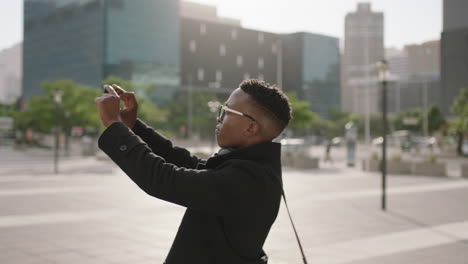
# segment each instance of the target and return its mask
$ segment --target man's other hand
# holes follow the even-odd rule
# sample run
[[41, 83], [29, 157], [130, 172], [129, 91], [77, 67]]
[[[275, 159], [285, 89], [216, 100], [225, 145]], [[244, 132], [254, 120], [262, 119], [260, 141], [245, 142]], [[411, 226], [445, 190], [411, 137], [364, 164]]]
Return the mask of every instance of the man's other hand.
[[106, 93], [99, 97], [95, 99], [95, 103], [96, 103], [102, 124], [107, 127], [116, 122], [120, 122], [120, 100], [119, 96], [113, 87], [108, 85], [104, 85], [108, 93]]
[[120, 110], [120, 117], [123, 123], [129, 127], [131, 130], [135, 124], [137, 120], [138, 108], [138, 103], [137, 101], [134, 93], [125, 91], [124, 89], [115, 84], [111, 85], [120, 97], [120, 99], [124, 104], [124, 108]]

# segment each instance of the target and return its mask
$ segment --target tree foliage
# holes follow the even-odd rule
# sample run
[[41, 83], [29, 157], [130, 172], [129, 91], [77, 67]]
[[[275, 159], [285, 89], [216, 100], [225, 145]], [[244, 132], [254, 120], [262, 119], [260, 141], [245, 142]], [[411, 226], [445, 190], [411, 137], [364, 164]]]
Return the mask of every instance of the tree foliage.
[[458, 131], [467, 132], [468, 130], [468, 88], [465, 88], [460, 90], [459, 94], [456, 96], [452, 105], [452, 112], [457, 115], [456, 127]]
[[289, 128], [294, 131], [295, 130], [297, 131], [312, 127], [314, 125], [318, 124], [320, 120], [319, 116], [310, 110], [310, 106], [308, 102], [298, 99], [296, 94], [291, 92], [292, 93], [287, 93], [288, 98], [292, 108], [292, 112], [293, 118], [289, 124]]
[[462, 146], [464, 139], [465, 135], [468, 131], [468, 88], [463, 88], [455, 98], [452, 107], [452, 112], [457, 115], [457, 119], [450, 124], [450, 129], [452, 133], [456, 134], [457, 138], [457, 153], [462, 156]]
[[[73, 126], [81, 126], [87, 128], [95, 128], [99, 126], [99, 118], [95, 106], [94, 99], [101, 93], [97, 89], [78, 84], [69, 80], [58, 80], [56, 81], [49, 81], [42, 83], [41, 88], [44, 92], [44, 96], [34, 96], [29, 100], [25, 111], [15, 113], [16, 127], [21, 130], [29, 128], [39, 132], [50, 132], [54, 124], [54, 115], [57, 115], [58, 119], [62, 128], [68, 133]], [[61, 94], [61, 101], [55, 109], [54, 95], [57, 92]]]
[[358, 127], [361, 125], [361, 117], [357, 115], [346, 112], [333, 108], [329, 110], [328, 119], [322, 119], [320, 123], [320, 129], [323, 134], [327, 139], [331, 139], [334, 137], [343, 137], [345, 132], [345, 125], [350, 121], [354, 121]]
[[[393, 126], [393, 130], [406, 130], [417, 133], [421, 133], [422, 131], [423, 117], [424, 112], [420, 110], [422, 109], [413, 109], [405, 111], [404, 111], [397, 113], [392, 119], [391, 117], [391, 122]], [[411, 124], [405, 123], [406, 122], [404, 121], [409, 119], [414, 119], [416, 120], [415, 124]]]
[[168, 129], [174, 132], [179, 132], [181, 127], [185, 127], [185, 129], [191, 130], [192, 134], [196, 134], [203, 137], [209, 136], [213, 136], [214, 129], [216, 125], [216, 112], [211, 112], [208, 106], [208, 101], [217, 101], [215, 94], [197, 91], [191, 92], [192, 98], [191, 103], [192, 121], [189, 125], [189, 93], [181, 93], [167, 105], [168, 117], [166, 125]]
[[430, 134], [431, 134], [440, 129], [446, 122], [445, 118], [439, 107], [436, 105], [432, 105], [429, 109], [427, 114], [428, 118], [428, 129]]

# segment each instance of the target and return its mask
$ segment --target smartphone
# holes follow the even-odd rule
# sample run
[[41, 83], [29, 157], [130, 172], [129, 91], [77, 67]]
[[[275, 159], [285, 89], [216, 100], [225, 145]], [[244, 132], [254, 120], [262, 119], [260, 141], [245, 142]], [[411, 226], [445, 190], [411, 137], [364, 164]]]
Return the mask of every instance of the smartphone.
[[103, 92], [104, 93], [109, 93], [106, 88], [107, 85], [104, 85]]

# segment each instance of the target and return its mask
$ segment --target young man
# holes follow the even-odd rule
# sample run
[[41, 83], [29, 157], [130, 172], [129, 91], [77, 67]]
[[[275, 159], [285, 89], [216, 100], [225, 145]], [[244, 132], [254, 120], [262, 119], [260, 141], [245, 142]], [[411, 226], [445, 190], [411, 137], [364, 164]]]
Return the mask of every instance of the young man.
[[[96, 98], [96, 102], [102, 122], [107, 129], [103, 132], [99, 140], [99, 147], [146, 193], [157, 198], [183, 206], [187, 209], [165, 263], [170, 264], [230, 264], [267, 263], [267, 258], [262, 248], [270, 229], [278, 214], [282, 190], [280, 144], [271, 141], [283, 131], [291, 119], [291, 110], [287, 97], [278, 89], [263, 82], [255, 80], [248, 80], [241, 83], [220, 109], [216, 131], [217, 141], [222, 150], [207, 160], [202, 160], [192, 155], [185, 149], [173, 146], [171, 142], [137, 119], [138, 104], [133, 94], [127, 92], [115, 85], [106, 87], [108, 93]], [[119, 110], [120, 99], [124, 102], [125, 109]]]

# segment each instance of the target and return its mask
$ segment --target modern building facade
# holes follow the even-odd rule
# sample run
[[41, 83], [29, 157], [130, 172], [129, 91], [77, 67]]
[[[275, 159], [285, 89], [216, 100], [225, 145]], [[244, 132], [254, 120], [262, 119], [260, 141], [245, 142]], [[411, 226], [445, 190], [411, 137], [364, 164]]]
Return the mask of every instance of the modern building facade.
[[182, 85], [200, 88], [223, 91], [229, 93], [239, 85], [240, 81], [251, 78], [255, 78], [277, 84], [277, 75], [278, 35], [271, 33], [256, 31], [243, 28], [236, 25], [211, 22], [203, 19], [183, 18], [181, 22], [181, 33], [182, 45], [181, 50], [182, 56], [181, 69]]
[[215, 10], [203, 5], [181, 2], [182, 49], [181, 76], [183, 86], [199, 89], [229, 93], [239, 85], [240, 81], [251, 78], [255, 78], [276, 84], [281, 87], [287, 92], [291, 91], [296, 92], [300, 98], [309, 102], [312, 110], [325, 118], [331, 108], [340, 109], [340, 73], [339, 68], [340, 60], [338, 39], [322, 35], [309, 33], [277, 34], [242, 28], [239, 23], [217, 17]]
[[112, 74], [139, 84], [157, 84], [151, 99], [161, 104], [187, 88], [212, 91], [227, 94], [237, 87], [242, 80], [254, 78], [277, 84], [286, 91], [295, 91], [301, 98], [309, 101], [313, 110], [325, 117], [331, 108], [340, 108], [340, 64], [338, 38], [309, 33], [279, 34], [242, 28], [239, 20], [218, 17], [215, 7], [175, 0], [25, 0], [24, 14], [25, 26], [23, 55], [23, 94], [26, 99], [40, 93], [40, 83], [47, 80], [69, 79], [98, 88], [102, 80]]
[[384, 58], [384, 24], [382, 12], [373, 12], [370, 3], [359, 3], [355, 12], [348, 13], [345, 18], [345, 33], [343, 63], [342, 101], [341, 102], [344, 110], [357, 113], [373, 112], [378, 111], [378, 91], [375, 80], [370, 80], [378, 74], [374, 63]]
[[68, 79], [99, 88], [102, 80], [111, 75], [116, 75], [133, 81], [138, 84], [151, 83], [158, 83], [156, 100], [162, 100], [173, 95], [179, 85], [179, 70], [180, 56], [179, 47], [180, 37], [179, 30], [180, 26], [178, 17], [179, 9], [178, 1], [168, 0], [142, 0], [136, 1], [124, 0], [25, 0], [24, 5], [23, 81], [23, 95], [26, 99], [34, 95], [40, 94], [40, 83], [47, 80]]
[[206, 21], [207, 22], [217, 23], [240, 27], [241, 25], [240, 20], [222, 17], [219, 17], [217, 13], [217, 8], [214, 6], [206, 5], [192, 2], [180, 1], [180, 15], [182, 18], [186, 18]]
[[390, 113], [403, 111], [416, 108], [423, 109], [430, 107], [432, 105], [436, 105], [443, 109], [442, 91], [440, 80], [440, 60], [439, 45], [440, 41], [436, 40], [418, 44], [406, 45], [403, 50], [393, 49], [386, 49], [386, 58], [389, 63], [391, 76], [394, 81], [390, 83], [388, 91], [388, 109]]
[[296, 92], [298, 97], [309, 102], [311, 110], [326, 118], [331, 109], [341, 109], [340, 68], [339, 41], [337, 38], [316, 34], [299, 32], [282, 36], [283, 58], [282, 70], [283, 82], [285, 89], [289, 89]]
[[444, 106], [443, 109], [445, 113], [450, 113], [450, 109], [453, 102], [454, 98], [462, 88], [468, 88], [468, 16], [466, 16], [466, 10], [468, 10], [468, 2], [464, 0], [443, 0], [443, 31], [441, 35], [441, 79], [442, 85]]
[[387, 96], [388, 100], [388, 113], [396, 113], [413, 109], [427, 109], [433, 105], [437, 105], [442, 111], [442, 92], [440, 80], [427, 81], [423, 80], [415, 81], [417, 80], [399, 80], [401, 81], [389, 83]]
[[389, 67], [389, 71], [392, 76], [399, 80], [404, 80], [408, 79], [408, 55], [405, 49], [390, 48], [386, 48], [385, 51], [385, 57], [388, 63]]
[[340, 60], [338, 39], [322, 35], [309, 33], [297, 33], [283, 35], [246, 29], [231, 23], [224, 23], [224, 21], [212, 22], [214, 19], [197, 19], [192, 17], [182, 17], [182, 58], [181, 69], [182, 85], [187, 86], [229, 93], [239, 85], [240, 81], [245, 79], [254, 78], [277, 84], [287, 92], [294, 91], [300, 98], [309, 102], [312, 110], [325, 118], [331, 108], [340, 109], [340, 73], [339, 68]]
[[407, 78], [419, 80], [424, 79], [429, 81], [440, 80], [440, 40], [435, 40], [420, 44], [408, 45], [405, 46], [405, 52], [408, 58], [407, 73]]

